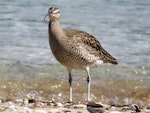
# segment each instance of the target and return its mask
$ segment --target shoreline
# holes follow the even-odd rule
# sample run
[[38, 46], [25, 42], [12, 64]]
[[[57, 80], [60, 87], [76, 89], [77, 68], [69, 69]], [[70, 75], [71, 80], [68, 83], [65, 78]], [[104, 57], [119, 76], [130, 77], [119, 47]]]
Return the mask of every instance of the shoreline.
[[11, 100], [7, 99], [9, 100], [0, 100], [0, 112], [3, 113], [39, 113], [126, 113], [137, 112], [146, 113], [150, 113], [150, 106], [144, 106], [142, 107], [135, 104], [129, 105], [110, 105], [104, 104], [97, 102], [89, 102], [88, 104], [84, 104], [78, 103], [77, 104], [73, 103], [67, 103], [50, 101], [36, 101], [33, 99], [21, 99]]
[[[0, 65], [0, 99], [5, 99], [12, 98], [10, 99], [23, 98], [33, 98], [37, 100], [43, 100], [54, 99], [61, 102], [69, 100], [68, 99], [69, 92], [68, 77], [66, 71], [64, 67], [60, 65], [41, 65], [39, 66], [27, 65], [20, 63], [16, 63], [14, 64]], [[129, 105], [133, 103], [142, 106], [144, 106], [150, 103], [150, 90], [149, 85], [150, 87], [149, 67], [146, 68], [138, 67], [131, 68], [122, 66], [118, 67], [112, 67], [108, 65], [103, 66], [103, 67], [91, 70], [92, 75], [91, 90], [91, 97], [93, 101], [109, 104], [125, 104]], [[82, 71], [75, 71], [73, 74], [73, 88], [74, 102], [80, 102], [84, 103], [85, 99], [87, 95], [87, 89], [86, 74]]]

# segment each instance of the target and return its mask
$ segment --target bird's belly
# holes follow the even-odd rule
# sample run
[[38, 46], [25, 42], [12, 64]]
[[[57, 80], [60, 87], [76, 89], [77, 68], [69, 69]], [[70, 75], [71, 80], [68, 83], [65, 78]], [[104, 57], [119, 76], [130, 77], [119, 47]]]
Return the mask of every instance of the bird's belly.
[[59, 52], [55, 54], [54, 53], [55, 58], [63, 65], [69, 68], [76, 69], [85, 69], [86, 65], [87, 64], [81, 63], [81, 61], [80, 60], [75, 58], [74, 56], [66, 54], [64, 54], [60, 52]]
[[52, 51], [55, 57], [60, 63], [69, 68], [82, 70], [86, 69], [87, 65], [89, 67], [96, 67], [103, 64], [103, 61], [99, 60], [100, 59], [94, 56], [88, 56], [88, 55], [83, 57], [83, 56], [77, 54], [73, 54], [65, 50], [64, 51], [61, 47], [61, 52], [59, 48], [57, 51], [56, 47], [54, 51], [53, 49]]

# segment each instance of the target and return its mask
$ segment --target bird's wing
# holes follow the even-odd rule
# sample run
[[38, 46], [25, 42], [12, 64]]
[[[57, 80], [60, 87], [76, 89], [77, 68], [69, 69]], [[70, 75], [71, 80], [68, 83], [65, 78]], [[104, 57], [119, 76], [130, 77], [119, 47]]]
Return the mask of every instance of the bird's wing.
[[116, 59], [109, 54], [106, 50], [104, 50], [100, 43], [95, 37], [88, 33], [83, 31], [75, 30], [66, 29], [66, 32], [69, 32], [67, 37], [70, 38], [67, 40], [70, 40], [71, 37], [71, 42], [72, 40], [75, 44], [80, 45], [82, 45], [83, 48], [87, 50], [90, 54], [95, 55], [95, 56], [100, 58], [100, 60], [102, 60], [107, 63], [117, 64], [117, 63]]

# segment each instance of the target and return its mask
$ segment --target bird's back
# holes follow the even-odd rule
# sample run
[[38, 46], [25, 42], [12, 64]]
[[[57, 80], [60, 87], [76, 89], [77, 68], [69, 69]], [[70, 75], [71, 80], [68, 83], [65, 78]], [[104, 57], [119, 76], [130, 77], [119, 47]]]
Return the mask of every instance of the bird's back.
[[[84, 49], [88, 51], [87, 55], [88, 54], [90, 54], [96, 56], [94, 57], [99, 57], [99, 59], [104, 61], [104, 63], [108, 63], [117, 64], [117, 63], [116, 59], [109, 54], [106, 50], [104, 50], [100, 43], [95, 37], [88, 33], [83, 31], [76, 30], [66, 29], [66, 31], [65, 29], [66, 33], [72, 35], [73, 36], [69, 36], [74, 38], [72, 39], [75, 39], [78, 44], [76, 45], [82, 45]], [[73, 32], [71, 33], [67, 33], [68, 32]]]

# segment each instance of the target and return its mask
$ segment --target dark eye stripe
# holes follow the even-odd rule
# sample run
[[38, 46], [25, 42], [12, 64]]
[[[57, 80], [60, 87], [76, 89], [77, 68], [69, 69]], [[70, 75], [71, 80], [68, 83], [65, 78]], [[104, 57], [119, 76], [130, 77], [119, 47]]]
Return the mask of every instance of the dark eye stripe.
[[[59, 13], [60, 13], [59, 9], [55, 7], [51, 7], [50, 9], [49, 7], [48, 13], [49, 13], [53, 12], [54, 14]], [[54, 11], [58, 10], [57, 11], [57, 12]]]

